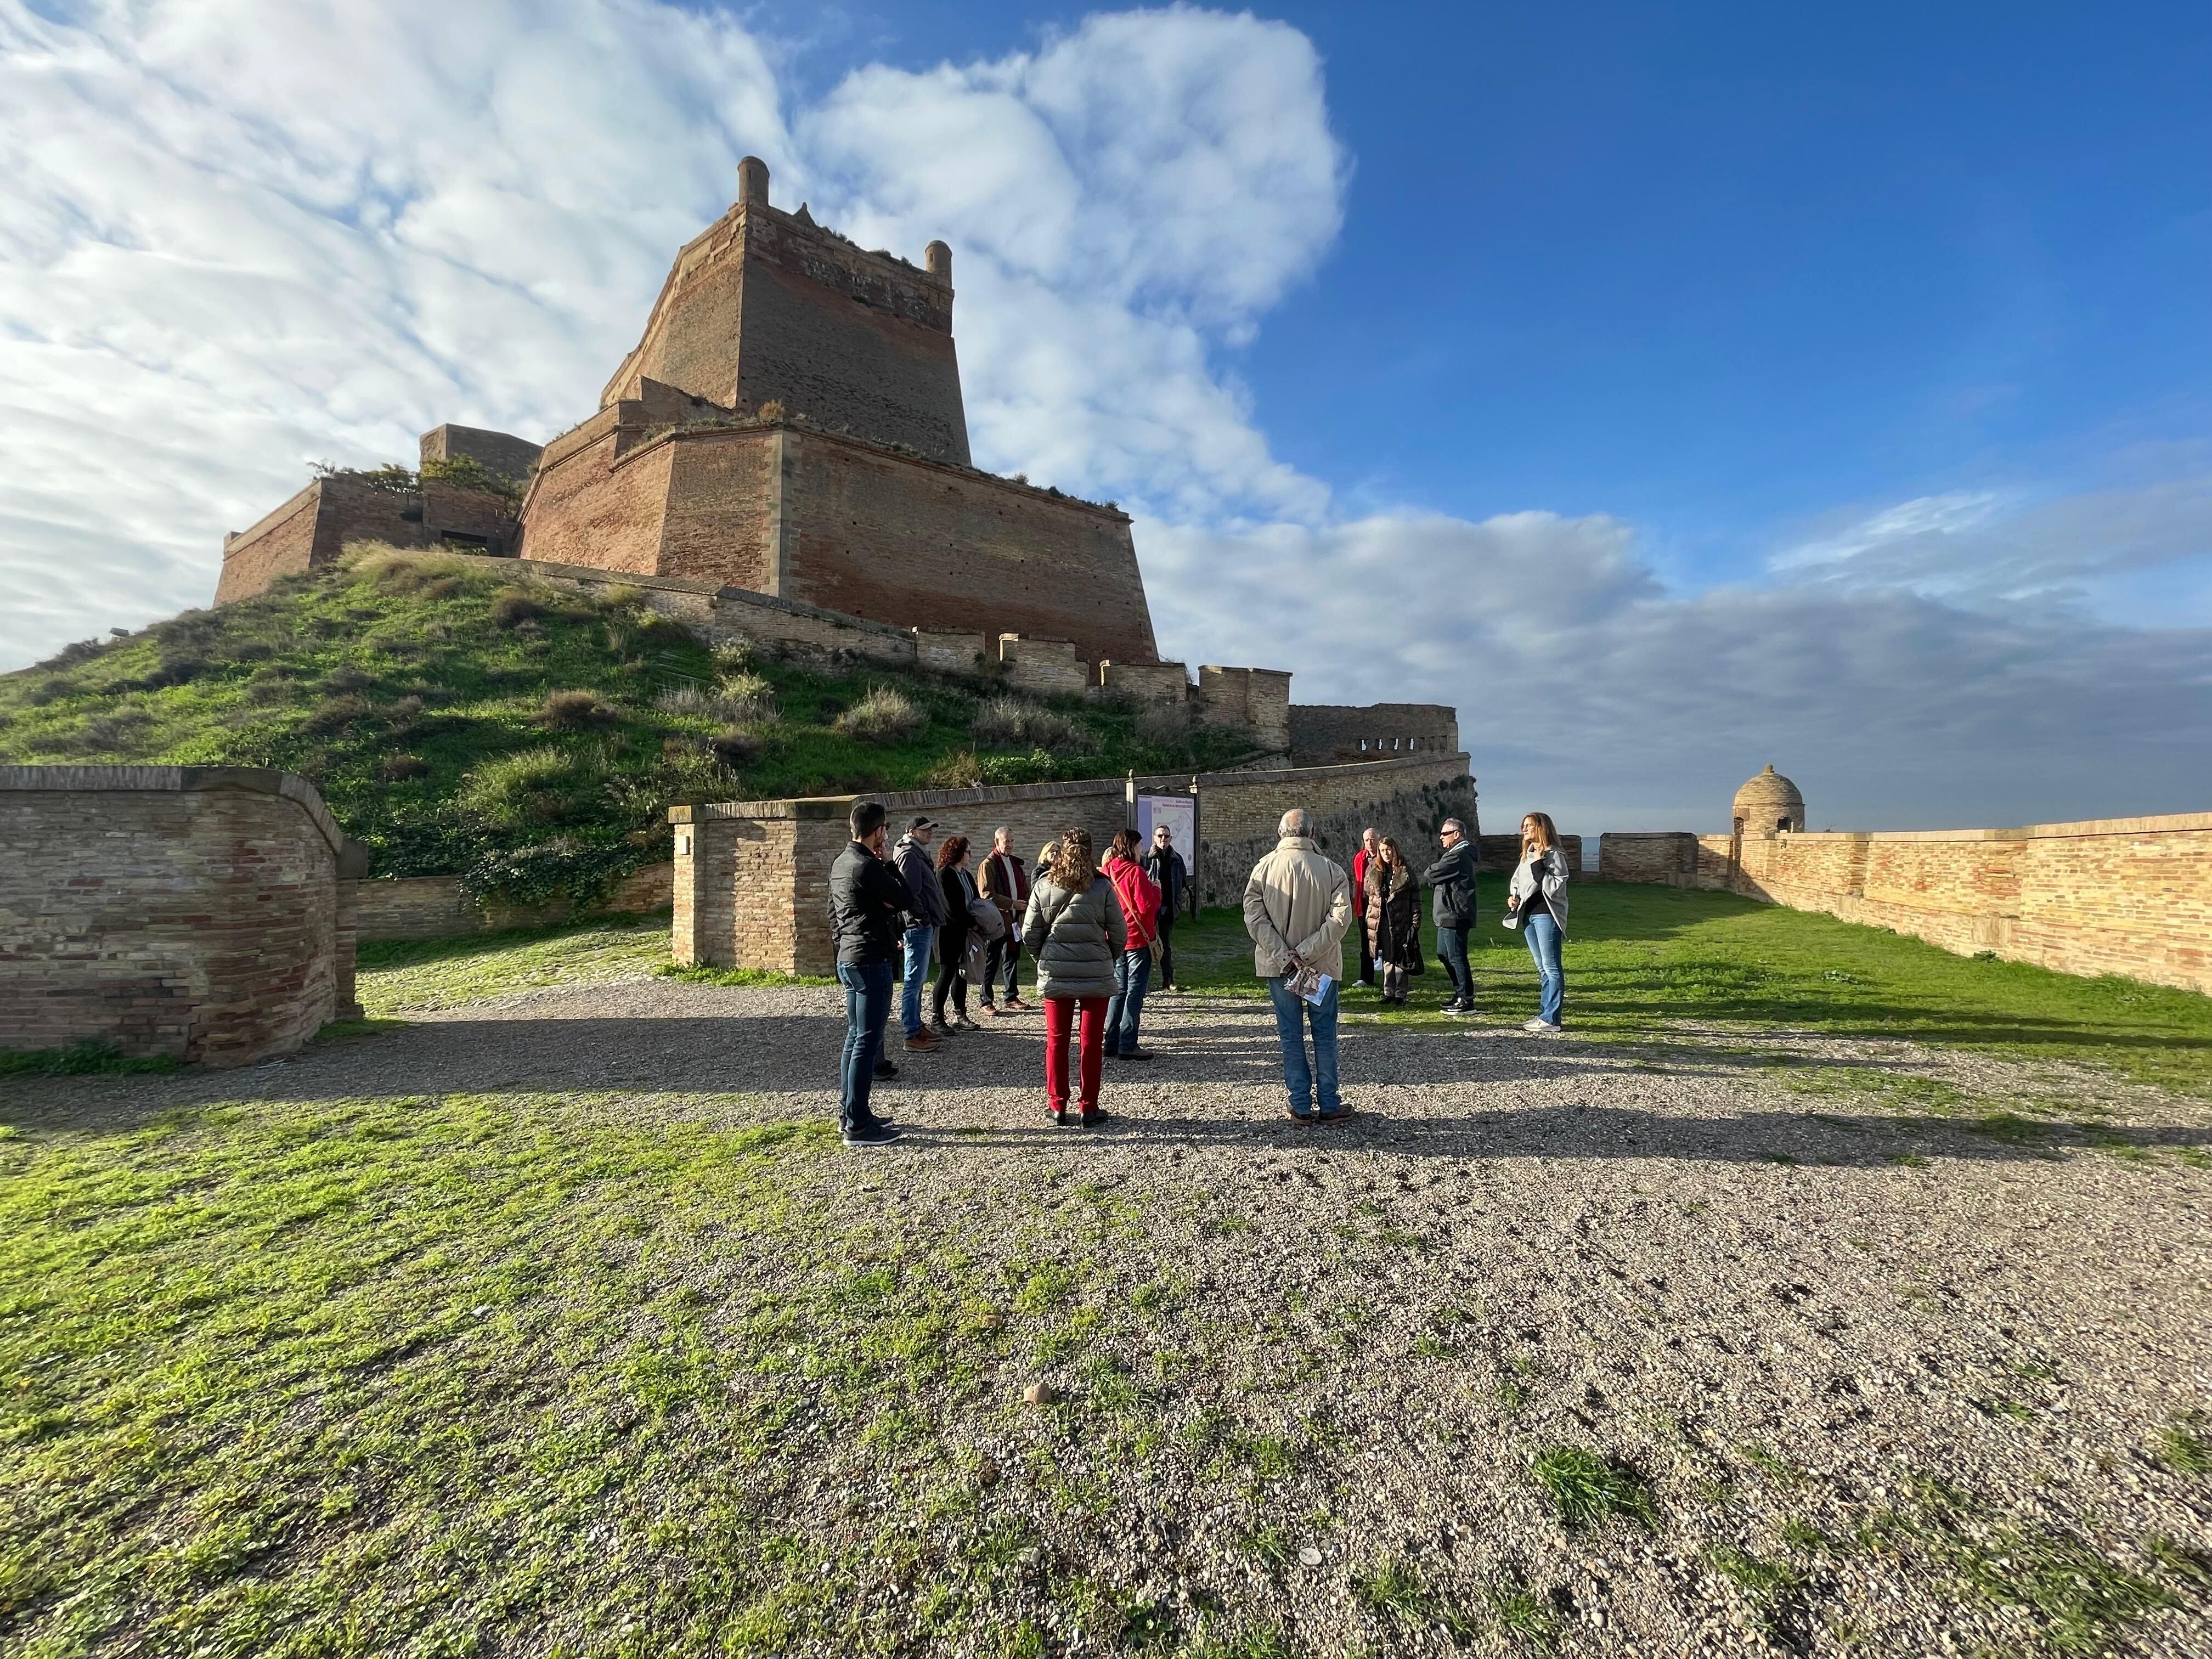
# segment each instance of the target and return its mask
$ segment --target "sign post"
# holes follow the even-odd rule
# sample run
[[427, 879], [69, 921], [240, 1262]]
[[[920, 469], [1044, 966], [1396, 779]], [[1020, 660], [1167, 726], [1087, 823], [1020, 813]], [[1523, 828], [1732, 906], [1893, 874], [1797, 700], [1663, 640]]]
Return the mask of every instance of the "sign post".
[[1155, 829], [1163, 825], [1170, 829], [1173, 847], [1182, 856], [1190, 876], [1188, 885], [1190, 913], [1195, 917], [1198, 908], [1198, 799], [1195, 792], [1187, 793], [1133, 795], [1135, 826], [1140, 848], [1150, 849]]

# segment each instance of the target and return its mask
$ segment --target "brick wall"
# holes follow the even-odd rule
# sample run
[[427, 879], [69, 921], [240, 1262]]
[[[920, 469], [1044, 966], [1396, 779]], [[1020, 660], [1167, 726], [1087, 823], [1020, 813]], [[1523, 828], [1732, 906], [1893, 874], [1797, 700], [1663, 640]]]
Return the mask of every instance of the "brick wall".
[[[1511, 834], [1475, 836], [1479, 866], [1482, 870], [1500, 872], [1510, 872], [1521, 860], [1521, 842], [1517, 830]], [[1571, 873], [1579, 875], [1583, 872], [1583, 841], [1580, 836], [1563, 834], [1559, 836], [1559, 848]]]
[[374, 540], [404, 549], [435, 545], [449, 532], [495, 555], [507, 551], [515, 532], [503, 499], [489, 493], [434, 484], [420, 491], [390, 490], [350, 477], [320, 478], [245, 532], [227, 537], [215, 603], [222, 605], [261, 592], [278, 576], [323, 567], [336, 560], [347, 544]]
[[1263, 747], [1279, 753], [1291, 750], [1290, 673], [1283, 671], [1204, 665], [1200, 667], [1194, 696], [1199, 718], [1207, 724], [1237, 726], [1250, 730]]
[[783, 507], [787, 555], [783, 596], [834, 611], [900, 624], [1069, 640], [1080, 659], [1157, 660], [1157, 647], [1127, 518], [1115, 511], [980, 474], [935, 465], [810, 430], [789, 432]]
[[1959, 954], [1983, 951], [2073, 974], [2117, 974], [2212, 994], [2212, 813], [1959, 831], [1747, 834], [1730, 864], [1731, 837], [1675, 835], [1605, 836], [1601, 853], [1601, 877], [1720, 890], [1911, 934]]
[[0, 1049], [50, 1048], [85, 1041], [112, 1042], [131, 1055], [166, 1055], [215, 1065], [240, 1065], [298, 1050], [328, 1019], [351, 1012], [353, 918], [349, 894], [367, 866], [360, 848], [342, 836], [313, 788], [291, 775], [232, 768], [0, 767]]
[[648, 913], [669, 908], [672, 902], [672, 866], [664, 862], [647, 866], [624, 878], [602, 902], [579, 913], [564, 900], [534, 905], [482, 904], [468, 897], [456, 876], [431, 876], [372, 880], [358, 884], [356, 924], [359, 938], [374, 940], [456, 937], [505, 928], [545, 927], [592, 915]]
[[709, 580], [773, 595], [784, 591], [784, 539], [780, 530], [786, 435], [781, 429], [763, 428], [703, 432], [668, 445], [667, 492], [657, 574]]
[[1069, 641], [1004, 635], [996, 641], [999, 659], [1004, 668], [1004, 683], [1012, 690], [1039, 696], [1066, 695], [1080, 696], [1093, 686], [1093, 670], [1078, 657], [1074, 645]]
[[1187, 668], [1183, 663], [1134, 663], [1105, 660], [1099, 663], [1099, 689], [1108, 695], [1142, 702], [1179, 704], [1189, 702], [1192, 689]]
[[[828, 974], [834, 962], [825, 908], [829, 866], [846, 843], [846, 817], [854, 797], [672, 807], [676, 831], [674, 942], [677, 960], [781, 971]], [[1199, 783], [1200, 849], [1195, 873], [1203, 902], [1237, 905], [1252, 865], [1274, 846], [1276, 825], [1285, 810], [1305, 806], [1327, 850], [1347, 867], [1361, 830], [1370, 823], [1413, 848], [1433, 848], [1435, 827], [1447, 816], [1476, 823], [1476, 794], [1462, 756], [1316, 769], [1203, 775]], [[1070, 826], [1087, 829], [1100, 853], [1127, 820], [1125, 782], [1106, 780], [958, 791], [904, 792], [876, 796], [890, 809], [893, 840], [919, 811], [939, 821], [939, 836], [967, 835], [981, 857], [1000, 824], [1011, 829], [1014, 849], [1025, 860]], [[1143, 793], [1182, 793], [1194, 781], [1187, 777], [1137, 780]]]
[[542, 447], [509, 434], [447, 422], [420, 435], [418, 457], [422, 464], [466, 458], [475, 459], [489, 470], [514, 480], [526, 481], [535, 469]]
[[[548, 445], [522, 511], [520, 552], [527, 559], [641, 574], [658, 573], [673, 449], [663, 444], [635, 456], [627, 453], [618, 410], [614, 408]], [[757, 556], [740, 549], [736, 558], [744, 568], [757, 568]]]
[[1412, 753], [1455, 754], [1460, 751], [1455, 710], [1450, 707], [1400, 703], [1382, 703], [1368, 706], [1291, 705], [1288, 710], [1290, 747], [1294, 763], [1301, 766], [1321, 765]]

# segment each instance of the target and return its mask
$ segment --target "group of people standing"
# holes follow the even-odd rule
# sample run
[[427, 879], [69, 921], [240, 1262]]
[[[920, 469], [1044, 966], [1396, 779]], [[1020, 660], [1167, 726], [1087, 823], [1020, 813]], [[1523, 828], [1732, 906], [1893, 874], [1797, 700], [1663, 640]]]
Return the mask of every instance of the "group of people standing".
[[[976, 983], [981, 1011], [995, 1018], [1024, 1012], [1017, 967], [1026, 945], [1046, 1017], [1046, 1104], [1054, 1123], [1094, 1127], [1108, 1119], [1100, 1100], [1104, 1060], [1143, 1061], [1141, 1012], [1154, 975], [1173, 990], [1173, 921], [1190, 894], [1190, 868], [1162, 825], [1146, 848], [1129, 829], [1115, 833], [1102, 867], [1087, 830], [1073, 828], [1039, 850], [1033, 877], [1001, 827], [979, 870], [971, 868], [969, 838], [952, 835], [930, 854], [937, 824], [920, 816], [887, 853], [888, 812], [878, 802], [860, 800], [850, 812], [851, 840], [830, 871], [830, 910], [848, 1017], [842, 1072], [841, 1128], [847, 1145], [877, 1146], [899, 1139], [896, 1125], [872, 1108], [872, 1083], [897, 1071], [882, 1051], [896, 962], [902, 963], [900, 1012], [908, 1052], [934, 1053], [956, 1032], [981, 1029], [968, 1017], [967, 988]], [[1396, 839], [1367, 829], [1349, 874], [1321, 850], [1304, 809], [1291, 809], [1279, 823], [1277, 845], [1251, 871], [1242, 914], [1276, 1019], [1291, 1117], [1328, 1123], [1348, 1115], [1338, 1084], [1336, 1028], [1343, 941], [1357, 921], [1361, 981], [1376, 988], [1386, 1003], [1406, 1006], [1409, 979], [1422, 974], [1419, 890], [1429, 888], [1438, 955], [1452, 983], [1446, 1013], [1475, 1012], [1468, 939], [1476, 922], [1476, 850], [1456, 818], [1439, 825], [1440, 854], [1418, 872]], [[1504, 925], [1521, 931], [1539, 969], [1541, 1008], [1524, 1029], [1551, 1036], [1562, 1030], [1567, 868], [1551, 817], [1539, 811], [1524, 817]], [[931, 961], [939, 965], [927, 1023], [921, 1012]]]

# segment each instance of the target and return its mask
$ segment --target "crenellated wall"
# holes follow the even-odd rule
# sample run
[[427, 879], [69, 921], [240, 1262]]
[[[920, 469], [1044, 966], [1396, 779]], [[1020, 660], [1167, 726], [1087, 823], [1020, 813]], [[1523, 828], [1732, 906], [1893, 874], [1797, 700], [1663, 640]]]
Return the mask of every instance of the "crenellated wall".
[[1989, 954], [2075, 974], [2117, 974], [2212, 994], [2212, 813], [2035, 825], [2013, 829], [1915, 832], [1785, 832], [1735, 837], [1674, 832], [1605, 835], [1601, 841], [1599, 878], [1721, 890], [1911, 934], [1958, 954]]
[[[825, 975], [834, 964], [825, 908], [829, 866], [847, 842], [847, 817], [855, 796], [674, 807], [673, 950], [678, 962]], [[1228, 773], [1136, 781], [1139, 792], [1182, 793], [1197, 784], [1200, 848], [1194, 874], [1203, 903], [1237, 905], [1251, 866], [1274, 845], [1276, 823], [1291, 806], [1308, 809], [1324, 848], [1347, 868], [1361, 829], [1371, 823], [1412, 846], [1432, 846], [1435, 828], [1446, 816], [1476, 823], [1476, 797], [1462, 755], [1317, 769]], [[939, 821], [939, 836], [964, 835], [986, 851], [996, 828], [1006, 825], [1024, 860], [1071, 826], [1087, 829], [1100, 852], [1128, 819], [1125, 781], [1103, 780], [970, 790], [902, 792], [875, 795], [889, 807], [895, 832], [918, 810]]]
[[459, 546], [497, 554], [507, 549], [514, 530], [506, 501], [492, 493], [431, 483], [412, 490], [393, 490], [361, 478], [333, 475], [317, 480], [245, 532], [227, 534], [215, 603], [225, 604], [263, 592], [278, 577], [320, 568], [336, 561], [344, 545], [358, 540], [378, 540], [401, 548]]

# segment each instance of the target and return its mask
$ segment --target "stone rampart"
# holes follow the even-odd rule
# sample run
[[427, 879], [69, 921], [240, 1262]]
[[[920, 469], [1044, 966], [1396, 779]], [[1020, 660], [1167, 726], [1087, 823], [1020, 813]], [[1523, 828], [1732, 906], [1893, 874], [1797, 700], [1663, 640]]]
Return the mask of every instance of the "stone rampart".
[[601, 902], [580, 911], [563, 899], [532, 906], [479, 902], [468, 896], [457, 876], [425, 876], [363, 881], [358, 889], [358, 937], [362, 940], [415, 939], [459, 937], [499, 929], [539, 927], [605, 915], [641, 915], [667, 908], [671, 902], [672, 866], [663, 862], [645, 866], [622, 880]]
[[88, 1042], [111, 1043], [130, 1056], [167, 1056], [217, 1066], [242, 1065], [298, 1050], [329, 1019], [359, 1015], [354, 995], [355, 901], [367, 856], [337, 829], [313, 787], [290, 774], [218, 767], [0, 767], [0, 1049], [45, 1049]]
[[[1517, 833], [1475, 836], [1479, 868], [1486, 872], [1510, 872], [1521, 860], [1521, 842]], [[1580, 875], [1583, 870], [1583, 838], [1577, 835], [1560, 834], [1558, 847], [1571, 874]]]
[[278, 577], [321, 568], [335, 561], [346, 544], [371, 539], [402, 548], [458, 547], [498, 554], [507, 550], [514, 527], [504, 500], [495, 494], [431, 483], [419, 489], [392, 489], [363, 479], [340, 475], [319, 478], [247, 530], [226, 536], [216, 604], [225, 604], [263, 592]]
[[1460, 750], [1455, 710], [1450, 707], [1401, 703], [1380, 703], [1368, 706], [1292, 705], [1288, 710], [1289, 745], [1294, 763], [1301, 767], [1348, 763], [1407, 754], [1453, 754]]
[[1990, 954], [2076, 975], [2117, 974], [2212, 994], [2212, 813], [2033, 825], [2014, 829], [1916, 832], [1784, 832], [1734, 837], [1674, 832], [1604, 836], [1600, 850], [1600, 878], [1721, 890], [1911, 934], [1958, 954]]
[[541, 453], [541, 447], [506, 433], [446, 422], [420, 435], [418, 446], [419, 459], [423, 464], [471, 459], [493, 472], [518, 482], [526, 482], [533, 472]]
[[[846, 817], [855, 796], [672, 807], [675, 842], [672, 926], [674, 955], [679, 962], [824, 975], [834, 966], [826, 911], [829, 866], [847, 842]], [[1474, 824], [1477, 800], [1464, 756], [1406, 759], [1320, 769], [1252, 771], [1136, 780], [1141, 793], [1181, 793], [1197, 785], [1200, 845], [1195, 876], [1204, 903], [1237, 905], [1251, 866], [1275, 844], [1275, 825], [1287, 808], [1305, 806], [1326, 848], [1347, 868], [1361, 829], [1371, 823], [1412, 846], [1432, 846], [1436, 825], [1452, 815]], [[875, 795], [890, 809], [894, 838], [918, 811], [939, 820], [941, 836], [964, 835], [983, 853], [1000, 824], [1011, 829], [1015, 849], [1025, 860], [1069, 826], [1087, 829], [1100, 853], [1128, 817], [1126, 781], [1101, 780], [963, 790], [901, 792]]]

